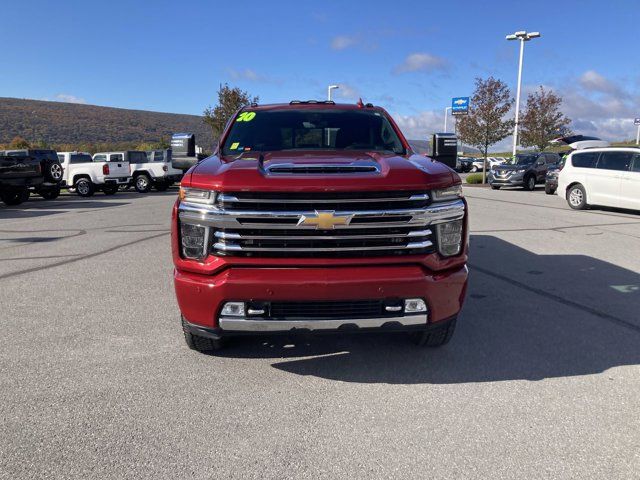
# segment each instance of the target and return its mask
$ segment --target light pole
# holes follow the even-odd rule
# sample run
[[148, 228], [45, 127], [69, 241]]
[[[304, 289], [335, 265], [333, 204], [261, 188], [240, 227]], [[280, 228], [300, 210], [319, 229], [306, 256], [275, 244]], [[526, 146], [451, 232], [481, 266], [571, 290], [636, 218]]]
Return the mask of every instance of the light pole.
[[636, 145], [640, 145], [640, 119], [636, 119], [635, 118], [634, 123], [636, 123], [637, 127]]
[[448, 107], [446, 107], [444, 113], [444, 128], [443, 132], [446, 133], [447, 133], [447, 126], [448, 114], [447, 112], [453, 108], [450, 106]]
[[329, 85], [327, 91], [328, 95], [327, 97], [328, 101], [331, 101], [332, 99], [332, 90], [340, 88], [339, 87], [339, 85]]
[[517, 91], [516, 98], [515, 122], [513, 138], [513, 155], [515, 157], [518, 140], [519, 111], [521, 84], [522, 70], [523, 65], [524, 43], [534, 38], [538, 38], [542, 35], [538, 32], [534, 32], [518, 31], [513, 34], [507, 35], [506, 40], [520, 40], [519, 66], [518, 71]]

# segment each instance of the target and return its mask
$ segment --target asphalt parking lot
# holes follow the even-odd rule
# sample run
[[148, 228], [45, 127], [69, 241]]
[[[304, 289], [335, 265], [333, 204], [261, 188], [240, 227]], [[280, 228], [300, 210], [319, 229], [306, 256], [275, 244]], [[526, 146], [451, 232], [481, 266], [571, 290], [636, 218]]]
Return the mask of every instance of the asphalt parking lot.
[[1, 309], [0, 390], [0, 478], [462, 478], [637, 478], [640, 464], [640, 214], [611, 210], [571, 211], [562, 198], [533, 192], [465, 187], [471, 210], [471, 278], [467, 301], [451, 344], [437, 351], [416, 348], [402, 336], [319, 337], [306, 340], [240, 339], [216, 356], [188, 351], [182, 337], [172, 284], [172, 267], [168, 237], [170, 211], [177, 190], [146, 195], [127, 193], [83, 199], [69, 194], [48, 202], [36, 197], [20, 207], [0, 207], [0, 299]]

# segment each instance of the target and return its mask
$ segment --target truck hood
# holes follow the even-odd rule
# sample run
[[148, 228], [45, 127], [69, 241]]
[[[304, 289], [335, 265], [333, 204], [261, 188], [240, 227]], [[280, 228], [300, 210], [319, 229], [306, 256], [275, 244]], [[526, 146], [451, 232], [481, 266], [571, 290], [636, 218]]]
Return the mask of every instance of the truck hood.
[[301, 151], [269, 152], [262, 154], [255, 152], [248, 152], [240, 158], [211, 156], [192, 168], [191, 175], [182, 183], [187, 186], [225, 191], [365, 191], [374, 189], [383, 190], [421, 190], [446, 187], [454, 183], [460, 183], [460, 177], [445, 165], [420, 155], [403, 156], [389, 153], [371, 152], [352, 152], [343, 150], [334, 152]]

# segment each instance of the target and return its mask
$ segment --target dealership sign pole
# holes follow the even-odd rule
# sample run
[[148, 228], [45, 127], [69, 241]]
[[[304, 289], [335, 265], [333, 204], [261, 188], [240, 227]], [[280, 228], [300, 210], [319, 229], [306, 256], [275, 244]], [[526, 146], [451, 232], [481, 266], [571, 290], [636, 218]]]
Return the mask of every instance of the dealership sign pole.
[[640, 118], [635, 118], [634, 120], [634, 124], [638, 127], [637, 128], [636, 145], [640, 145]]

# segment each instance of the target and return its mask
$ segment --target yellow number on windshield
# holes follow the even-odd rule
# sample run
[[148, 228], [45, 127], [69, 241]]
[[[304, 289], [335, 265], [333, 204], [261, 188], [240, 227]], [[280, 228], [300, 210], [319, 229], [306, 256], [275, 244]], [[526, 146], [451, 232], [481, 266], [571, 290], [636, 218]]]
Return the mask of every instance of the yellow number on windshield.
[[256, 112], [243, 112], [237, 117], [236, 122], [240, 122], [245, 121], [243, 122], [248, 122], [254, 119], [256, 115]]

